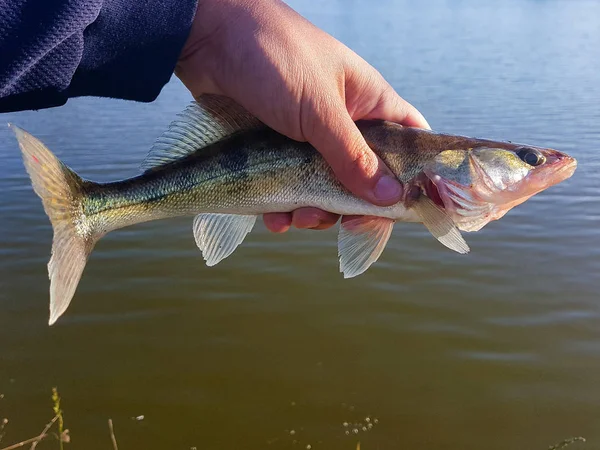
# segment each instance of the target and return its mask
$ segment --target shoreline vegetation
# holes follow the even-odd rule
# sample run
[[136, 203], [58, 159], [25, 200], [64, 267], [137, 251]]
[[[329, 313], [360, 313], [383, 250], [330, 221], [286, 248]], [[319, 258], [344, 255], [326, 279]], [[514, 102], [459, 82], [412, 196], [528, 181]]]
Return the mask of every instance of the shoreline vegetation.
[[[58, 442], [58, 446], [59, 450], [64, 450], [64, 444], [70, 443], [70, 438], [69, 429], [64, 428], [64, 422], [63, 411], [60, 406], [61, 398], [56, 387], [53, 387], [51, 396], [53, 416], [51, 420], [45, 425], [40, 434], [31, 438], [6, 446], [3, 440], [6, 434], [6, 428], [9, 423], [8, 418], [3, 418], [0, 414], [0, 450], [15, 450], [24, 448], [28, 446], [29, 450], [35, 450], [40, 442], [52, 439]], [[587, 442], [584, 437], [578, 436], [569, 438], [548, 447], [548, 450], [561, 450], [577, 442]], [[108, 418], [108, 428], [107, 449], [109, 441], [112, 445], [112, 450], [119, 450], [112, 419]], [[356, 443], [356, 450], [361, 450], [361, 446], [360, 441]], [[4, 399], [4, 394], [0, 394], [0, 400]], [[197, 447], [191, 447], [191, 450], [197, 450]]]
[[[55, 386], [52, 390], [51, 401], [52, 399], [52, 408], [54, 415], [52, 419], [47, 423], [39, 435], [8, 446], [4, 447], [3, 439], [6, 433], [5, 429], [9, 423], [8, 417], [0, 419], [0, 450], [15, 450], [29, 446], [29, 450], [35, 450], [38, 444], [43, 441], [49, 439], [53, 439], [58, 441], [59, 450], [64, 450], [64, 444], [70, 442], [69, 429], [64, 429], [64, 422], [63, 411], [60, 406], [61, 399], [57, 389]], [[118, 450], [118, 446], [114, 432], [112, 419], [108, 418], [108, 426], [113, 450]], [[0, 394], [0, 400], [4, 398], [4, 394]]]

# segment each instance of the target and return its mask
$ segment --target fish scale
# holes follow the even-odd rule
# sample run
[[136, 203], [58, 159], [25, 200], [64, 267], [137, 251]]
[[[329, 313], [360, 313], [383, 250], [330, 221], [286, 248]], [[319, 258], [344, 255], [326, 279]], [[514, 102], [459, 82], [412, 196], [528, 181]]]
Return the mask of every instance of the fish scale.
[[400, 202], [386, 207], [377, 206], [357, 197], [342, 185], [322, 156], [310, 144], [292, 140], [267, 127], [229, 98], [206, 94], [187, 107], [156, 142], [142, 165], [143, 172], [136, 177], [102, 184], [84, 180], [61, 162], [38, 139], [13, 125], [35, 193], [41, 198], [54, 230], [51, 261], [48, 267], [50, 279], [50, 324], [54, 323], [67, 309], [74, 295], [88, 258], [98, 240], [109, 232], [143, 222], [180, 216], [195, 216], [193, 227], [195, 240], [209, 266], [215, 265], [233, 253], [251, 230], [258, 215], [274, 212], [289, 212], [302, 207], [313, 207], [352, 218], [341, 222], [338, 243], [340, 270], [346, 278], [362, 274], [381, 256], [396, 222], [421, 222], [443, 246], [460, 253], [469, 253], [469, 248], [459, 231], [476, 231], [537, 193], [570, 177], [577, 167], [574, 159], [556, 150], [432, 132], [378, 120], [357, 121], [357, 125], [367, 143], [404, 185], [404, 194]]

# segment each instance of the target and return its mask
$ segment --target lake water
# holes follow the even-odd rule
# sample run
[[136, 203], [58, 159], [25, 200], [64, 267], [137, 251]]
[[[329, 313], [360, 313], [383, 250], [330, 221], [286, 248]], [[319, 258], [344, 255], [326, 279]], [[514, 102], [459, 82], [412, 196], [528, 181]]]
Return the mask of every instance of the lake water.
[[[108, 417], [113, 419], [120, 449], [303, 449], [354, 450], [360, 440], [362, 449], [540, 450], [571, 436], [584, 436], [589, 442], [576, 448], [600, 448], [600, 57], [600, 2], [591, 0], [532, 0], [483, 2], [476, 0], [411, 2], [398, 0], [317, 2], [294, 0], [292, 6], [370, 61], [440, 131], [554, 147], [576, 156], [580, 166], [572, 179], [537, 196], [478, 233], [465, 235], [473, 251], [465, 257], [441, 248], [419, 224], [399, 224], [381, 260], [364, 275], [345, 281], [337, 271], [335, 229], [324, 232], [294, 230], [284, 235], [272, 235], [260, 224], [233, 256], [212, 269], [205, 266], [191, 234], [191, 218], [139, 225], [112, 233], [97, 245], [69, 311], [55, 327], [47, 327], [48, 285], [46, 270], [52, 230], [26, 175], [15, 140], [6, 129], [0, 128], [0, 390], [0, 416], [10, 420], [0, 447], [37, 434], [51, 417], [51, 386], [58, 386], [74, 449], [109, 449]], [[62, 108], [1, 115], [37, 136], [84, 177], [104, 181], [132, 176], [154, 140], [191, 98], [175, 78], [152, 105], [93, 98], [74, 99]]]

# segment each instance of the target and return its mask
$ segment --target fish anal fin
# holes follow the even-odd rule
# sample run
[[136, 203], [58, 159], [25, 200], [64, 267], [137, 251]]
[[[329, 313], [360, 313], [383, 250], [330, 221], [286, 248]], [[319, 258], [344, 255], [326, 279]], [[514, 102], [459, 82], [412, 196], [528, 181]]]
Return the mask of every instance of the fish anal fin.
[[233, 253], [239, 244], [241, 244], [246, 236], [252, 229], [258, 216], [254, 215], [244, 215], [222, 214], [205, 213], [195, 216], [193, 224], [193, 230], [196, 243], [202, 252], [204, 258], [208, 266], [213, 266]]
[[210, 94], [204, 94], [188, 105], [184, 111], [178, 114], [178, 118], [171, 123], [168, 128], [156, 141], [141, 166], [142, 171], [147, 171], [186, 157], [239, 131], [261, 128], [265, 126], [260, 121], [231, 99], [225, 96]]
[[344, 273], [344, 278], [350, 278], [361, 274], [367, 270], [381, 255], [390, 237], [395, 221], [390, 219], [372, 216], [358, 216], [342, 220], [338, 238], [338, 252], [340, 263], [340, 272]]

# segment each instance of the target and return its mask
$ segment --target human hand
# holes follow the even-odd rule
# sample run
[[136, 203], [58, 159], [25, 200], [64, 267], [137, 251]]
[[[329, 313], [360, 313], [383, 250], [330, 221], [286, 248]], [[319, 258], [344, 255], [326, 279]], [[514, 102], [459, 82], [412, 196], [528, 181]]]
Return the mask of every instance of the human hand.
[[[222, 94], [232, 98], [267, 125], [292, 139], [309, 142], [321, 153], [342, 183], [354, 194], [372, 203], [383, 206], [394, 204], [401, 199], [402, 186], [393, 174], [368, 146], [354, 122], [360, 119], [383, 119], [409, 126], [430, 128], [425, 119], [416, 109], [400, 97], [375, 69], [344, 45], [306, 20], [280, 0], [200, 0], [196, 17], [175, 72], [195, 98], [204, 93]], [[299, 228], [325, 229], [335, 224], [340, 216], [313, 208], [302, 208], [290, 213], [264, 214], [264, 222], [270, 231], [283, 232], [293, 225]]]

